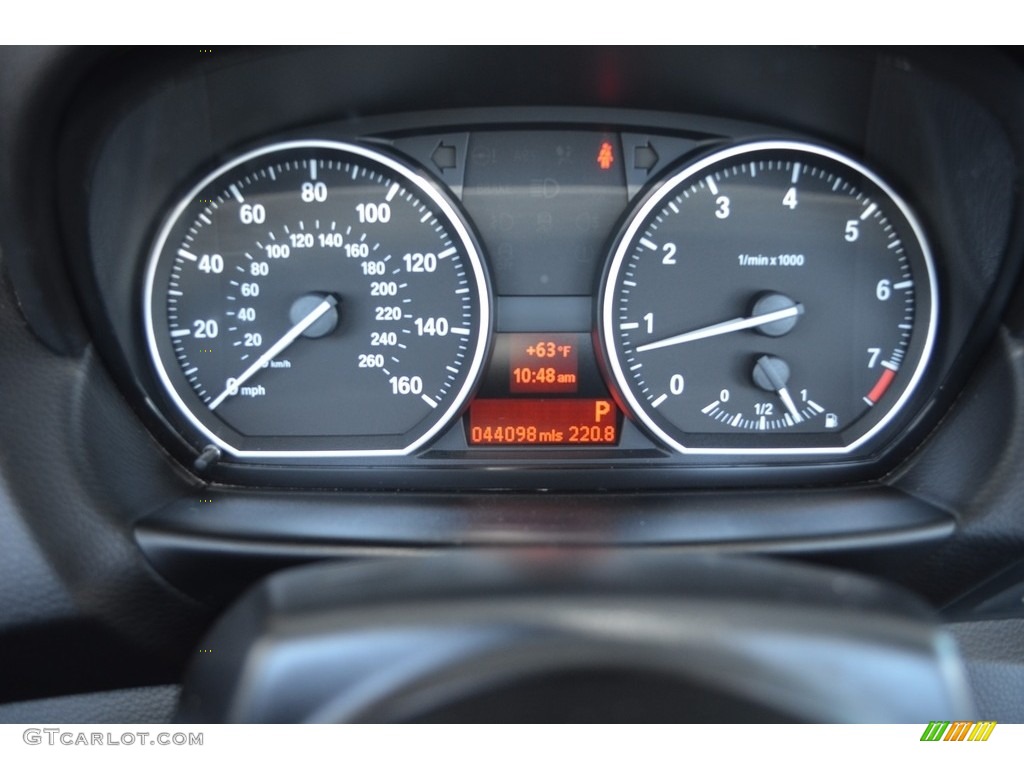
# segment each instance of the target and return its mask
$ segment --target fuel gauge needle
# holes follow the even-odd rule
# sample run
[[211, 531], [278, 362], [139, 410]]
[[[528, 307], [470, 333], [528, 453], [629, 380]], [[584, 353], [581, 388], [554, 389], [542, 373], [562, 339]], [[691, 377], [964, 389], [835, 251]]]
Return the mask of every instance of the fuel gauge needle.
[[786, 387], [784, 386], [777, 390], [777, 393], [791, 416], [796, 423], [800, 423], [803, 419], [796, 407]]
[[763, 354], [756, 362], [753, 373], [753, 378], [756, 385], [764, 390], [776, 392], [795, 423], [801, 423], [803, 418], [796, 407], [786, 386], [789, 378], [790, 372], [789, 366], [780, 358]]
[[258, 371], [288, 347], [322, 316], [339, 303], [334, 296], [328, 295], [269, 348], [238, 377], [231, 381], [225, 389], [208, 406], [212, 412], [225, 400], [238, 392], [238, 388], [252, 377]]
[[702, 339], [758, 327], [801, 315], [805, 311], [802, 304], [795, 305], [774, 311], [743, 318], [736, 318], [690, 331], [653, 342], [638, 346], [635, 351], [642, 352], [690, 342]]

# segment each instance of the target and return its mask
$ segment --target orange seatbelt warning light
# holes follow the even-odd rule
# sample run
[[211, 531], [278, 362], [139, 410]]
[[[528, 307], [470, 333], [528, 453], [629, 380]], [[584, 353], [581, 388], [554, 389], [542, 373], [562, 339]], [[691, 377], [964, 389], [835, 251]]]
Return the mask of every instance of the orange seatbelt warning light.
[[602, 170], [608, 170], [612, 165], [614, 161], [613, 147], [610, 141], [604, 141], [601, 145], [597, 157], [597, 163]]

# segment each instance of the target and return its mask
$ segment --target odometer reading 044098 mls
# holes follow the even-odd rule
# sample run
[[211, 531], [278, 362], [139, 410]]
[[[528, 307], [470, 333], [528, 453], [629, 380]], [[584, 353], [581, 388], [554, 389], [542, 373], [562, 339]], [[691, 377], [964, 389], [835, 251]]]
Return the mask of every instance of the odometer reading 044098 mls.
[[602, 286], [599, 323], [605, 360], [630, 410], [652, 434], [676, 451], [699, 453], [849, 453], [878, 435], [907, 403], [928, 362], [937, 320], [934, 268], [923, 233], [906, 204], [883, 181], [856, 161], [830, 150], [801, 142], [757, 142], [721, 150], [676, 172], [650, 191], [639, 203], [618, 238]]
[[453, 205], [431, 182], [404, 164], [366, 147], [323, 141], [278, 144], [250, 153], [220, 168], [197, 185], [165, 222], [151, 257], [145, 290], [145, 323], [154, 366], [171, 400], [202, 439], [237, 457], [300, 457], [405, 454], [417, 449], [452, 421], [471, 391], [481, 367], [490, 334], [490, 300], [485, 271], [475, 241]]

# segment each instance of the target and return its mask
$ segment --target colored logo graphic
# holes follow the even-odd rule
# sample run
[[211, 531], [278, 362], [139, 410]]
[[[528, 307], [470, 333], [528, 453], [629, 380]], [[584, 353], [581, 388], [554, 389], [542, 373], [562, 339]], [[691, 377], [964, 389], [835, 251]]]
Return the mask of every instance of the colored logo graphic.
[[944, 721], [932, 721], [926, 727], [920, 741], [987, 741], [996, 725], [997, 721], [986, 721], [972, 722], [958, 721], [954, 722]]

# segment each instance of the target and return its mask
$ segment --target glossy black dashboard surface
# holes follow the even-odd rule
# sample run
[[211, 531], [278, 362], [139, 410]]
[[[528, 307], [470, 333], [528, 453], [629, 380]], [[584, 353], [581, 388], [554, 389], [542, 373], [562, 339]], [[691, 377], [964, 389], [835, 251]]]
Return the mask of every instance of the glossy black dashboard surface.
[[[1024, 231], [1019, 192], [1024, 116], [1019, 62], [1001, 52], [785, 49], [467, 49], [227, 49], [200, 55], [193, 49], [5, 51], [12, 74], [0, 87], [2, 297], [0, 301], [0, 463], [4, 582], [0, 648], [13, 665], [4, 700], [178, 680], [184, 657], [216, 611], [260, 575], [285, 565], [327, 558], [352, 560], [491, 546], [631, 547], [785, 553], [875, 575], [909, 588], [938, 608], [981, 586], [971, 605], [990, 605], [985, 581], [1021, 559], [1022, 382], [1019, 271]], [[474, 447], [466, 415], [413, 456], [325, 463], [220, 462], [203, 471], [193, 465], [203, 446], [167, 405], [147, 356], [141, 320], [144, 265], [161, 223], [176, 201], [203, 175], [254, 146], [311, 137], [362, 142], [424, 169], [460, 205], [487, 250], [499, 334], [561, 334], [592, 350], [597, 289], [622, 214], [660, 172], [716, 147], [766, 138], [807, 142], [837, 149], [885, 178], [915, 212], [934, 252], [940, 310], [932, 359], [910, 403], [882, 438], [850, 457], [681, 456], [658, 443], [623, 413], [617, 445]], [[531, 168], [494, 179], [470, 163], [474, 147], [555, 153], [565, 136], [585, 145], [594, 162], [608, 140], [622, 176], [594, 191], [591, 178], [549, 176], [568, 190], [558, 209], [529, 207], [554, 188]], [[559, 261], [516, 227], [545, 213], [577, 227], [591, 213], [601, 225], [574, 244], [582, 270]], [[598, 355], [580, 356], [581, 398], [617, 399]], [[507, 371], [487, 371], [476, 394], [480, 400], [509, 398]], [[31, 671], [39, 647], [54, 650], [49, 668]], [[552, 265], [511, 270], [502, 257]], [[513, 232], [502, 236], [502, 213], [514, 213]], [[71, 650], [60, 640], [71, 630], [82, 640]], [[1018, 602], [1016, 580], [997, 582]]]

